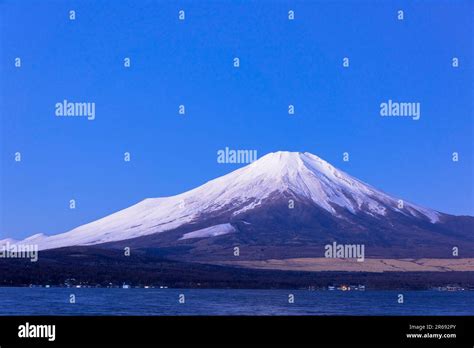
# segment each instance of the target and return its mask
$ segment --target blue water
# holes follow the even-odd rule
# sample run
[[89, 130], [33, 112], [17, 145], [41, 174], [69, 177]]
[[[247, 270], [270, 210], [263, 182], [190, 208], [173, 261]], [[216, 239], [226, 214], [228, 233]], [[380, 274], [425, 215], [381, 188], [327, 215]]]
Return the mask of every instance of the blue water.
[[[474, 291], [445, 292], [433, 291], [351, 291], [347, 292], [335, 291], [277, 290], [173, 289], [66, 288], [0, 288], [0, 315], [474, 315]], [[291, 292], [295, 297], [295, 304], [288, 303], [288, 296]], [[400, 305], [397, 301], [399, 293], [404, 294], [404, 303]], [[185, 294], [185, 304], [179, 304], [178, 299], [180, 294]], [[69, 303], [70, 294], [75, 294], [76, 304]]]

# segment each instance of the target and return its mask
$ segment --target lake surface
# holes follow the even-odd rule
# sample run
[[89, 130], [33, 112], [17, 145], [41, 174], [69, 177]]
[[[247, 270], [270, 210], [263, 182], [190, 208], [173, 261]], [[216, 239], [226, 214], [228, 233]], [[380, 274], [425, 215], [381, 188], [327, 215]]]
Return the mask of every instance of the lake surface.
[[[437, 291], [333, 291], [283, 290], [237, 290], [215, 289], [160, 289], [78, 288], [0, 288], [0, 315], [180, 315], [474, 315], [474, 291], [441, 292]], [[398, 304], [398, 294], [404, 294], [404, 304]], [[179, 304], [180, 293], [185, 295], [185, 304]], [[294, 294], [294, 303], [288, 303], [289, 294]], [[76, 303], [69, 303], [71, 293], [75, 296]]]

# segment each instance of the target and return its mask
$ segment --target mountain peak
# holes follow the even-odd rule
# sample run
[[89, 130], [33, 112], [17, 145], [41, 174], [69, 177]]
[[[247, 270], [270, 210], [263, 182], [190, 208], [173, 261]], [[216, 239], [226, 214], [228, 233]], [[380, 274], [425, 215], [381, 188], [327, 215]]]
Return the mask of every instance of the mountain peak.
[[[348, 178], [341, 183], [345, 184], [350, 176], [338, 170], [326, 161], [311, 153], [307, 152], [276, 151], [265, 155], [246, 167], [255, 177], [260, 175], [279, 179], [277, 185], [285, 183], [289, 185], [293, 184], [300, 185], [294, 181], [305, 181], [302, 185], [307, 186], [307, 180], [313, 181], [315, 177], [319, 177], [330, 178], [337, 181], [344, 177]], [[282, 188], [288, 187], [283, 185]]]
[[315, 169], [324, 171], [335, 169], [330, 164], [317, 156], [307, 152], [300, 152], [278, 151], [266, 154], [248, 166], [253, 170], [259, 169], [265, 171], [270, 174], [273, 171], [284, 172], [299, 171], [311, 164]]
[[276, 152], [271, 152], [266, 154], [258, 159], [257, 161], [261, 160], [270, 161], [275, 161], [290, 162], [299, 160], [306, 157], [316, 159], [323, 161], [322, 159], [315, 155], [311, 153], [307, 152], [279, 151], [274, 151]]
[[194, 189], [175, 196], [146, 199], [130, 207], [65, 233], [49, 237], [42, 235], [35, 235], [29, 239], [51, 248], [69, 245], [88, 245], [128, 239], [171, 230], [200, 221], [206, 216], [225, 216], [230, 221], [234, 217], [247, 211], [251, 211], [276, 199], [288, 204], [288, 197], [305, 201], [328, 212], [336, 219], [350, 219], [351, 214], [368, 216], [375, 219], [385, 219], [388, 214], [401, 214], [409, 218], [420, 219], [434, 223], [439, 221], [439, 213], [405, 202], [403, 208], [398, 207], [398, 199], [388, 195], [339, 170], [317, 156], [307, 152], [297, 152], [280, 151], [267, 154], [250, 164], [223, 176], [210, 181]]
[[338, 207], [353, 214], [364, 213], [375, 217], [385, 216], [389, 210], [407, 215], [420, 217], [434, 222], [438, 221], [438, 212], [405, 202], [403, 209], [398, 208], [398, 199], [390, 196], [382, 192], [338, 169], [316, 155], [306, 152], [278, 151], [266, 154], [253, 163], [207, 183], [180, 196], [193, 195], [197, 194], [201, 197], [206, 197], [212, 205], [227, 206], [233, 206], [244, 205], [234, 215], [253, 208], [267, 198], [276, 194], [285, 192], [297, 198], [309, 200], [332, 214], [337, 214]]

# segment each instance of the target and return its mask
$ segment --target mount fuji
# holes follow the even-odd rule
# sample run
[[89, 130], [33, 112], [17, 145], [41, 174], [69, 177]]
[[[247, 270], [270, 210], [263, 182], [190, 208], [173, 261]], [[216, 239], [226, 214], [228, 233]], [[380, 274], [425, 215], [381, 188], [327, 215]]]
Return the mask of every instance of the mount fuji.
[[215, 259], [222, 260], [232, 258], [232, 248], [239, 245], [243, 259], [258, 259], [296, 257], [322, 257], [324, 244], [335, 242], [342, 243], [363, 243], [366, 248], [366, 257], [450, 257], [452, 246], [460, 247], [464, 254], [474, 256], [474, 217], [450, 215], [403, 201], [398, 197], [393, 197], [341, 171], [322, 159], [310, 153], [280, 151], [268, 154], [248, 165], [184, 193], [169, 197], [146, 199], [130, 207], [64, 233], [50, 236], [37, 234], [20, 241], [8, 240], [8, 243], [20, 243], [37, 244], [41, 250], [80, 245], [113, 248], [128, 246], [136, 248], [153, 248], [173, 258], [204, 260]]

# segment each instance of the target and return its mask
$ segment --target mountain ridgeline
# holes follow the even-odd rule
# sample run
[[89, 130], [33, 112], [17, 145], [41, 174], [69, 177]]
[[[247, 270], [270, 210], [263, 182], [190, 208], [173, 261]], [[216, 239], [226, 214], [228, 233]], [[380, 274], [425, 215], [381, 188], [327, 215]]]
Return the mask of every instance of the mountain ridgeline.
[[169, 197], [146, 199], [130, 207], [93, 222], [78, 227], [68, 232], [52, 236], [35, 235], [26, 239], [20, 243], [36, 243], [42, 250], [81, 245], [92, 245], [96, 248], [120, 248], [127, 247], [151, 250], [158, 255], [177, 260], [202, 262], [235, 259], [235, 248], [239, 247], [239, 258], [243, 260], [256, 260], [298, 258], [324, 258], [324, 246], [334, 242], [346, 244], [364, 244], [366, 257], [391, 258], [451, 258], [453, 247], [457, 247], [461, 257], [474, 257], [474, 217], [449, 215], [400, 200], [372, 187], [334, 167], [320, 158], [309, 153], [289, 152], [274, 152], [266, 155], [248, 165], [184, 193]]

